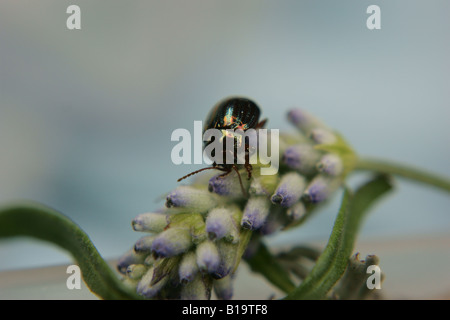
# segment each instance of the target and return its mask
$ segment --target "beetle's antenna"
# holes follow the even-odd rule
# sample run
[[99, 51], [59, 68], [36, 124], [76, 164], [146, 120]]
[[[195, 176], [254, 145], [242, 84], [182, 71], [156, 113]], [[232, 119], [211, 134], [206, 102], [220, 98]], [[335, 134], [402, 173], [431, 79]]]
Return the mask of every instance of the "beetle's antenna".
[[248, 197], [248, 195], [244, 188], [242, 181], [241, 176], [238, 170], [236, 165], [233, 165], [233, 168], [236, 172], [238, 176], [241, 188], [242, 191], [245, 197]]
[[214, 167], [209, 167], [203, 168], [201, 169], [190, 173], [177, 180], [177, 182], [179, 182], [191, 176], [203, 171], [210, 169], [218, 169], [217, 167], [213, 166]]

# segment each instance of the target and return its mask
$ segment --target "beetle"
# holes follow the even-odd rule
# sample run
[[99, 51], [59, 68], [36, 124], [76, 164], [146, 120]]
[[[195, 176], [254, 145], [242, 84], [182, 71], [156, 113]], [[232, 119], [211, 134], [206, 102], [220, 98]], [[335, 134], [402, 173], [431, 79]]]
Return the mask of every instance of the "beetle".
[[[234, 130], [239, 129], [245, 132], [249, 129], [259, 129], [265, 126], [267, 118], [259, 122], [260, 113], [260, 109], [256, 103], [249, 99], [241, 97], [230, 97], [218, 102], [212, 109], [206, 119], [203, 132], [209, 129], [217, 129], [222, 131], [223, 138], [230, 134], [225, 130]], [[218, 177], [224, 178], [234, 170], [237, 173], [242, 191], [246, 194], [243, 186], [241, 177], [238, 170], [237, 155], [234, 151], [237, 149], [237, 145], [243, 141], [238, 142], [240, 137], [237, 134], [230, 137], [234, 139], [234, 150], [228, 150], [225, 146], [226, 139], [223, 140], [224, 145], [223, 152], [223, 161], [220, 165], [213, 161], [212, 167], [207, 167], [190, 173], [177, 180], [179, 182], [193, 175], [206, 170], [215, 169], [225, 172]], [[252, 166], [249, 162], [250, 147], [247, 141], [244, 141], [245, 145], [245, 161], [244, 168], [246, 169], [248, 179], [252, 178]], [[227, 163], [227, 152], [233, 152], [233, 163]], [[209, 145], [213, 141], [204, 141], [204, 148]]]

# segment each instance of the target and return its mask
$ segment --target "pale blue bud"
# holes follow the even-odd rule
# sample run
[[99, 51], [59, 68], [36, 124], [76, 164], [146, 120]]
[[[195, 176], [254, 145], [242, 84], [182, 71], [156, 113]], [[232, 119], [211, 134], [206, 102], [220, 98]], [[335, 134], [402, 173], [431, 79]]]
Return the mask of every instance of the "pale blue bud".
[[216, 271], [212, 276], [216, 279], [220, 279], [230, 274], [233, 270], [236, 264], [236, 255], [238, 248], [238, 244], [231, 243], [221, 240], [223, 241], [217, 241], [216, 243], [218, 250], [220, 258], [220, 263]]
[[190, 209], [199, 212], [205, 212], [217, 205], [216, 199], [211, 193], [206, 190], [196, 188], [189, 186], [180, 186], [173, 191], [167, 196], [166, 201], [166, 205], [168, 208], [175, 207], [179, 208], [180, 207]]
[[317, 144], [331, 144], [335, 143], [337, 139], [334, 133], [327, 129], [321, 128], [316, 128], [312, 130], [310, 134], [310, 138]]
[[336, 176], [340, 175], [343, 171], [343, 164], [342, 160], [338, 155], [329, 153], [323, 156], [319, 162], [318, 161], [317, 167], [318, 171], [326, 174], [332, 176]]
[[181, 284], [182, 283], [186, 283], [192, 281], [198, 272], [199, 270], [196, 259], [196, 254], [193, 252], [189, 252], [185, 254], [184, 254], [180, 263], [180, 264], [178, 272]]
[[125, 274], [128, 266], [132, 264], [142, 264], [147, 256], [144, 254], [135, 252], [134, 249], [130, 249], [132, 250], [128, 250], [125, 254], [120, 257], [117, 264], [117, 268], [120, 273]]
[[339, 187], [340, 183], [339, 179], [322, 175], [318, 175], [312, 180], [306, 189], [303, 195], [304, 199], [312, 203], [317, 203], [321, 202], [325, 200]]
[[325, 124], [317, 118], [312, 115], [308, 112], [304, 110], [300, 109], [292, 109], [288, 114], [288, 120], [304, 133], [307, 135], [315, 128], [327, 128]]
[[281, 206], [286, 208], [290, 207], [297, 202], [300, 198], [306, 186], [305, 178], [296, 172], [291, 172], [282, 176], [281, 180], [275, 192], [271, 198], [272, 203], [281, 205]]
[[220, 258], [218, 250], [215, 244], [211, 241], [207, 240], [198, 245], [196, 250], [196, 254], [197, 264], [200, 270], [211, 274], [215, 273], [220, 263]]
[[230, 275], [221, 279], [215, 280], [214, 283], [214, 291], [218, 299], [225, 300], [229, 300], [232, 298], [233, 294], [233, 290], [232, 279], [231, 275]]
[[156, 236], [152, 244], [152, 250], [156, 256], [167, 257], [171, 257], [182, 253], [188, 250], [192, 245], [192, 238], [189, 230], [180, 228], [169, 228]]
[[244, 213], [241, 222], [242, 227], [247, 229], [254, 230], [259, 229], [264, 223], [269, 213], [270, 205], [270, 201], [265, 197], [259, 196], [257, 197], [252, 197], [248, 200], [244, 210]]
[[239, 231], [236, 223], [233, 218], [233, 211], [229, 209], [223, 208], [217, 208], [209, 211], [206, 221], [206, 230], [211, 240], [225, 238], [230, 241], [237, 241], [239, 237]]
[[153, 239], [154, 241], [155, 236], [146, 236], [141, 238], [135, 243], [134, 250], [137, 252], [150, 252], [152, 249]]
[[310, 175], [316, 171], [316, 163], [320, 160], [321, 154], [319, 151], [314, 149], [314, 147], [308, 144], [299, 144], [288, 147], [285, 151], [282, 158], [282, 162], [290, 168], [298, 171], [302, 174]]
[[[221, 174], [213, 177], [209, 180], [208, 190], [222, 196], [227, 196], [233, 198], [241, 198], [245, 196], [242, 191], [237, 173], [233, 171], [224, 177], [221, 177]], [[241, 178], [245, 191], [248, 187], [249, 183], [246, 178], [241, 177]]]
[[167, 225], [166, 216], [165, 214], [157, 213], [145, 213], [137, 216], [132, 222], [132, 226], [135, 231], [139, 231], [152, 232], [158, 233], [164, 230]]

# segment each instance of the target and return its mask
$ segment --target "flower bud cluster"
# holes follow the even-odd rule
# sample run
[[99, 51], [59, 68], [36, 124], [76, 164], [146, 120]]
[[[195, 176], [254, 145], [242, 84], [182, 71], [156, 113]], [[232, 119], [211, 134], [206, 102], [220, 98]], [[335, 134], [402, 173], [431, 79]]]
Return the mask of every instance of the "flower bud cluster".
[[334, 132], [313, 116], [302, 110], [296, 109], [288, 113], [288, 120], [299, 130], [293, 135], [280, 135], [281, 168], [276, 175], [261, 175], [257, 169], [259, 164], [253, 165], [253, 177], [248, 180], [244, 169], [241, 170], [242, 182], [247, 194], [243, 193], [237, 174], [233, 171], [223, 177], [223, 172], [212, 177], [208, 182], [178, 187], [167, 195], [165, 209], [157, 213], [145, 213], [137, 216], [132, 223], [133, 230], [149, 234], [137, 240], [134, 247], [119, 260], [118, 269], [124, 276], [124, 282], [136, 289], [138, 294], [146, 298], [173, 299], [209, 299], [213, 290], [219, 299], [231, 299], [233, 292], [232, 283], [235, 271], [247, 244], [249, 231], [263, 235], [269, 235], [301, 220], [314, 205], [326, 201], [340, 185], [344, 174], [344, 160], [339, 153], [331, 152], [317, 146], [332, 145], [339, 139]]

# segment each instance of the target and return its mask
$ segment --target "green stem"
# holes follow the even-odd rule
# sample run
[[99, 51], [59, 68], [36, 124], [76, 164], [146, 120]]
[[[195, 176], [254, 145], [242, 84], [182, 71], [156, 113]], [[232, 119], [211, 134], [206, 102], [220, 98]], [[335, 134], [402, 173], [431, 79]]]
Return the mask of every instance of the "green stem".
[[403, 164], [399, 164], [388, 161], [375, 159], [366, 159], [358, 159], [355, 165], [354, 170], [373, 171], [397, 176], [414, 181], [424, 183], [441, 189], [445, 191], [450, 192], [450, 181], [448, 178], [439, 176], [435, 174], [416, 168], [408, 166]]

